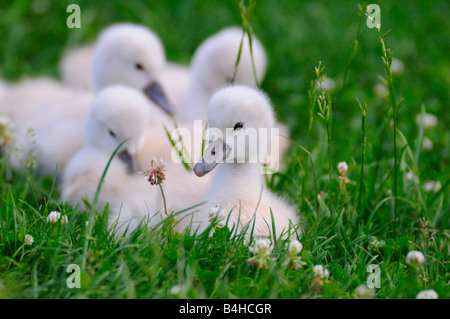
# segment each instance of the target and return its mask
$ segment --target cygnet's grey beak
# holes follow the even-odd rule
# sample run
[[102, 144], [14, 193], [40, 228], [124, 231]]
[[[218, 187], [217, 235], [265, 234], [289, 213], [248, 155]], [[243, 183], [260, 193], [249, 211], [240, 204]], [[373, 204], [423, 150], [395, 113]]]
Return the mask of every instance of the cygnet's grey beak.
[[195, 165], [194, 169], [194, 173], [199, 177], [201, 177], [205, 175], [215, 168], [218, 164], [222, 162], [227, 158], [229, 151], [228, 146], [224, 143], [222, 139], [217, 139], [217, 140], [209, 144], [207, 148], [204, 153], [204, 155], [200, 162]]
[[137, 167], [136, 162], [134, 156], [130, 155], [130, 153], [126, 150], [122, 150], [124, 151], [119, 152], [117, 156], [126, 166], [129, 174], [133, 174], [137, 172]]
[[164, 92], [164, 91], [159, 83], [155, 81], [154, 81], [145, 87], [143, 91], [148, 98], [154, 102], [159, 106], [167, 113], [170, 115], [174, 114], [173, 108], [171, 104], [167, 98]]

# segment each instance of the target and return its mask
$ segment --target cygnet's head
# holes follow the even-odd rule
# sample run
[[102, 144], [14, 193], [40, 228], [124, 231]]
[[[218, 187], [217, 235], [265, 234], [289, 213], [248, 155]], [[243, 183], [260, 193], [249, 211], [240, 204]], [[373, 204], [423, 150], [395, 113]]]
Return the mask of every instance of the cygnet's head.
[[[214, 169], [220, 162], [233, 163], [257, 163], [261, 158], [261, 151], [265, 153], [270, 145], [270, 138], [271, 130], [274, 126], [275, 122], [274, 112], [269, 99], [263, 92], [257, 89], [244, 86], [231, 86], [220, 90], [213, 95], [210, 102], [208, 119], [210, 143], [204, 152], [202, 160], [195, 166], [194, 171], [197, 176], [202, 176]], [[263, 149], [260, 147], [268, 147]]]
[[[223, 30], [206, 39], [198, 48], [195, 53], [191, 65], [194, 80], [199, 82], [198, 84], [206, 88], [212, 93], [230, 84], [234, 76], [235, 66], [243, 34], [242, 29], [235, 27], [231, 27]], [[234, 83], [254, 87], [258, 86], [255, 79], [247, 33], [245, 34], [242, 47], [241, 55], [236, 74]], [[256, 36], [252, 35], [252, 45], [253, 55], [258, 83], [261, 83], [265, 75], [267, 60], [265, 51], [262, 45]]]
[[151, 107], [150, 103], [142, 93], [134, 89], [121, 85], [114, 85], [106, 88], [97, 93], [87, 118], [87, 143], [108, 153], [112, 154], [122, 141], [127, 140], [118, 152], [117, 157], [127, 165], [129, 172], [136, 172], [136, 169], [134, 157], [141, 147], [144, 139], [144, 135], [150, 119]]
[[143, 90], [148, 97], [170, 114], [172, 114], [172, 107], [166, 97], [158, 81], [166, 62], [164, 48], [158, 36], [145, 27], [131, 24], [116, 24], [103, 31], [97, 42], [93, 58], [92, 67], [93, 85], [95, 90], [97, 91], [110, 85], [118, 84], [122, 84], [139, 90]]

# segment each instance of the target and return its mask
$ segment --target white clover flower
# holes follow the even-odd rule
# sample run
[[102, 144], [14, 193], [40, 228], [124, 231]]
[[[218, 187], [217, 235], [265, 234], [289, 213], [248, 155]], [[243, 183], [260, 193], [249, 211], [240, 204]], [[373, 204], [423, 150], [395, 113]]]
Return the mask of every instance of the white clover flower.
[[381, 242], [375, 237], [374, 236], [370, 238], [368, 246], [373, 249], [374, 249], [378, 250], [381, 246]]
[[348, 166], [346, 162], [340, 162], [337, 167], [339, 172], [341, 176], [345, 176], [347, 174], [348, 170]]
[[434, 192], [434, 193], [438, 192], [441, 188], [441, 183], [438, 181], [429, 181], [425, 182], [423, 187], [426, 192]]
[[307, 263], [302, 261], [302, 257], [297, 255], [302, 251], [303, 247], [303, 245], [297, 240], [293, 240], [295, 241], [291, 241], [288, 247], [288, 255], [284, 265], [288, 266], [292, 269], [297, 269], [301, 267]]
[[414, 180], [414, 181], [418, 182], [418, 178], [415, 176], [413, 172], [407, 172], [405, 176], [406, 180], [410, 181]]
[[291, 241], [288, 247], [288, 250], [290, 254], [294, 254], [296, 255], [302, 251], [303, 247], [303, 245], [297, 240], [293, 240], [295, 241]]
[[321, 279], [329, 277], [329, 271], [322, 266], [324, 265], [315, 265], [313, 268], [313, 269], [315, 276], [321, 278]]
[[392, 59], [391, 68], [390, 66], [392, 74], [402, 74], [404, 70], [404, 65], [402, 61], [398, 59], [394, 58]]
[[416, 297], [416, 299], [438, 299], [438, 294], [432, 289], [428, 289], [430, 290], [424, 290], [418, 293]]
[[406, 259], [406, 263], [416, 268], [424, 264], [425, 260], [425, 257], [422, 252], [418, 251], [411, 251], [407, 254]]
[[66, 215], [62, 215], [60, 212], [56, 211], [52, 211], [48, 216], [47, 219], [47, 223], [56, 223], [60, 220], [61, 220], [61, 224], [64, 225], [68, 223], [68, 218]]
[[174, 286], [170, 289], [170, 293], [174, 295], [179, 294], [181, 290], [181, 286], [178, 284]]
[[365, 284], [361, 284], [356, 288], [354, 292], [357, 298], [362, 299], [371, 299], [375, 296], [375, 292], [374, 289], [368, 289], [368, 288]]
[[438, 124], [438, 118], [434, 115], [429, 113], [425, 113], [424, 112], [423, 117], [421, 113], [416, 116], [416, 124], [420, 126], [423, 123], [424, 128], [429, 129], [433, 128], [434, 127]]
[[340, 187], [343, 189], [347, 188], [346, 187], [345, 185], [351, 181], [346, 177], [346, 175], [348, 171], [348, 166], [346, 162], [339, 162], [337, 168], [338, 170], [340, 175], [339, 177], [340, 183]]
[[422, 144], [422, 148], [427, 151], [432, 150], [433, 148], [433, 143], [429, 138], [425, 137], [423, 140]]
[[273, 250], [273, 247], [268, 239], [264, 239], [260, 238], [256, 239], [253, 246], [249, 248], [250, 252], [251, 252], [255, 255], [247, 260], [247, 261], [259, 267], [263, 267], [267, 268], [268, 262], [273, 259], [270, 257]]
[[139, 174], [144, 175], [146, 180], [152, 185], [159, 185], [163, 183], [165, 179], [166, 164], [162, 158], [161, 157], [159, 162], [156, 157], [153, 157], [150, 164], [150, 169], [147, 170], [143, 172], [139, 172]]
[[29, 246], [33, 244], [34, 242], [34, 237], [32, 235], [26, 234], [24, 238], [24, 243]]

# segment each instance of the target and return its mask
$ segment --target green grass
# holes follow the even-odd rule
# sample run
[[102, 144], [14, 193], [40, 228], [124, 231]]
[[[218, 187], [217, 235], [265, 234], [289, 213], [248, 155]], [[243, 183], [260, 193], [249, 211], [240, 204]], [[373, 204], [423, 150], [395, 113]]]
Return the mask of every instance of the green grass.
[[[449, 251], [449, 165], [450, 119], [449, 115], [450, 33], [448, 21], [450, 7], [446, 1], [411, 1], [406, 4], [380, 0], [382, 32], [392, 31], [382, 40], [405, 67], [403, 74], [386, 75], [378, 31], [366, 27], [365, 17], [359, 16], [358, 2], [303, 1], [299, 2], [272, 2], [259, 0], [253, 9], [249, 21], [252, 29], [266, 47], [269, 59], [268, 72], [261, 86], [271, 97], [279, 119], [291, 128], [292, 147], [286, 157], [287, 167], [268, 181], [273, 191], [290, 199], [305, 219], [305, 232], [300, 240], [304, 247], [301, 256], [306, 265], [296, 271], [285, 265], [287, 254], [285, 241], [277, 240], [267, 268], [258, 268], [247, 262], [252, 255], [243, 239], [227, 228], [216, 229], [214, 235], [200, 234], [189, 236], [172, 232], [170, 220], [154, 231], [142, 226], [130, 238], [116, 238], [104, 228], [106, 211], [88, 215], [75, 214], [76, 208], [60, 202], [58, 185], [53, 182], [53, 177], [38, 177], [32, 169], [17, 174], [7, 163], [2, 149], [0, 167], [0, 298], [11, 298], [355, 298], [354, 289], [368, 279], [367, 265], [376, 264], [381, 267], [381, 287], [376, 289], [376, 298], [414, 298], [420, 290], [433, 288], [441, 298], [450, 298]], [[160, 35], [170, 60], [187, 64], [196, 47], [204, 38], [226, 26], [242, 24], [237, 1], [114, 1], [49, 1], [48, 12], [35, 13], [28, 2], [3, 0], [0, 6], [0, 71], [3, 78], [13, 81], [25, 76], [58, 75], [57, 65], [63, 50], [94, 40], [101, 29], [114, 22], [131, 21], [147, 25]], [[335, 79], [337, 88], [322, 102], [333, 106], [325, 122], [319, 117], [318, 94], [314, 94], [315, 68], [320, 61], [328, 78]], [[82, 27], [79, 31], [66, 29], [66, 5], [79, 2], [82, 12]], [[320, 294], [310, 289], [314, 278], [312, 267], [322, 263], [331, 273]], [[81, 265], [81, 289], [67, 289], [67, 266], [71, 264]], [[417, 272], [406, 264], [405, 257], [409, 250], [422, 250], [427, 261]], [[430, 130], [415, 123], [416, 116], [425, 111], [438, 116], [439, 124]], [[350, 183], [343, 190], [340, 186], [337, 164], [342, 161], [348, 162]], [[47, 224], [46, 217], [54, 209], [70, 217], [67, 225]], [[373, 89], [380, 77], [387, 77], [390, 95], [385, 98], [376, 95]], [[440, 181], [441, 189], [436, 192], [425, 192], [424, 185], [427, 180]], [[421, 145], [425, 137], [433, 141], [433, 150], [425, 151]], [[23, 243], [26, 233], [35, 237], [30, 247]], [[369, 243], [374, 236], [382, 243], [378, 249]], [[395, 113], [396, 132], [390, 125]], [[428, 228], [421, 226], [423, 218], [430, 223]], [[415, 177], [409, 181], [407, 172], [412, 172]], [[394, 153], [394, 131], [397, 145]]]

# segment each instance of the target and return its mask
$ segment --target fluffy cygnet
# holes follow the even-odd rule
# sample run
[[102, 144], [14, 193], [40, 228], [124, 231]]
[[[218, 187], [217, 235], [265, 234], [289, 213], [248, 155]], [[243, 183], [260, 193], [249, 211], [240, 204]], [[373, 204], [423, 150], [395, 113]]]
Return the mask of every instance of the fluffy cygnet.
[[[235, 70], [235, 66], [242, 38], [242, 29], [235, 27], [230, 27], [219, 32], [204, 41], [197, 49], [192, 60], [190, 68], [191, 72], [191, 79], [184, 103], [182, 113], [178, 115], [179, 121], [206, 120], [208, 112], [208, 104], [211, 97], [216, 91], [229, 85], [233, 79]], [[235, 78], [235, 83], [256, 87], [256, 83], [247, 35], [245, 35], [243, 41], [241, 54]], [[262, 45], [256, 36], [252, 36], [252, 42], [253, 56], [256, 75], [260, 84], [265, 75], [267, 59], [265, 51]]]
[[101, 210], [109, 203], [108, 225], [112, 226], [116, 221], [118, 228], [121, 233], [128, 227], [132, 231], [145, 218], [150, 218], [150, 223], [154, 224], [162, 219], [158, 213], [158, 189], [150, 186], [143, 177], [138, 175], [134, 159], [135, 154], [139, 150], [151, 113], [148, 100], [138, 91], [124, 86], [112, 86], [103, 90], [97, 95], [89, 112], [86, 123], [86, 143], [82, 149], [78, 151], [68, 164], [64, 172], [62, 192], [63, 199], [73, 204], [77, 204], [84, 198], [92, 203], [100, 180], [104, 170], [113, 152], [123, 140], [128, 139], [111, 162], [102, 186], [98, 202], [98, 209]]
[[158, 80], [165, 66], [165, 54], [163, 46], [158, 37], [146, 27], [130, 24], [116, 24], [104, 30], [100, 36], [95, 49], [92, 62], [92, 79], [94, 90], [98, 90], [104, 87], [115, 84], [122, 84], [139, 89], [143, 89], [147, 96], [169, 113], [172, 114], [172, 108], [167, 99]]
[[[212, 97], [209, 109], [208, 118], [210, 127], [217, 130], [211, 134], [210, 143], [204, 153], [204, 157], [195, 167], [195, 173], [200, 177], [208, 173], [215, 168], [215, 174], [205, 197], [206, 205], [193, 218], [194, 228], [199, 225], [199, 230], [203, 230], [217, 214], [224, 224], [230, 213], [228, 224], [230, 228], [235, 226], [241, 231], [244, 225], [249, 224], [249, 233], [254, 221], [254, 236], [272, 236], [272, 225], [271, 210], [275, 222], [276, 236], [286, 235], [292, 225], [298, 224], [299, 218], [294, 209], [285, 201], [275, 195], [265, 187], [264, 175], [262, 173], [262, 159], [266, 150], [264, 146], [258, 150], [254, 148], [255, 139], [245, 140], [246, 136], [257, 136], [257, 143], [266, 138], [268, 147], [270, 142], [269, 133], [275, 122], [273, 111], [268, 97], [257, 89], [241, 86], [233, 86], [219, 91]], [[239, 144], [239, 138], [245, 144]]]
[[87, 45], [71, 50], [63, 56], [60, 65], [60, 70], [63, 81], [71, 87], [89, 90], [100, 88], [110, 84], [123, 84], [137, 88], [145, 88], [146, 92], [156, 103], [161, 105], [168, 112], [173, 112], [174, 105], [180, 104], [179, 100], [180, 92], [186, 91], [189, 74], [188, 68], [171, 63], [166, 63], [164, 48], [158, 36], [150, 30], [143, 26], [126, 23], [127, 24], [114, 24], [103, 31], [95, 45]]

